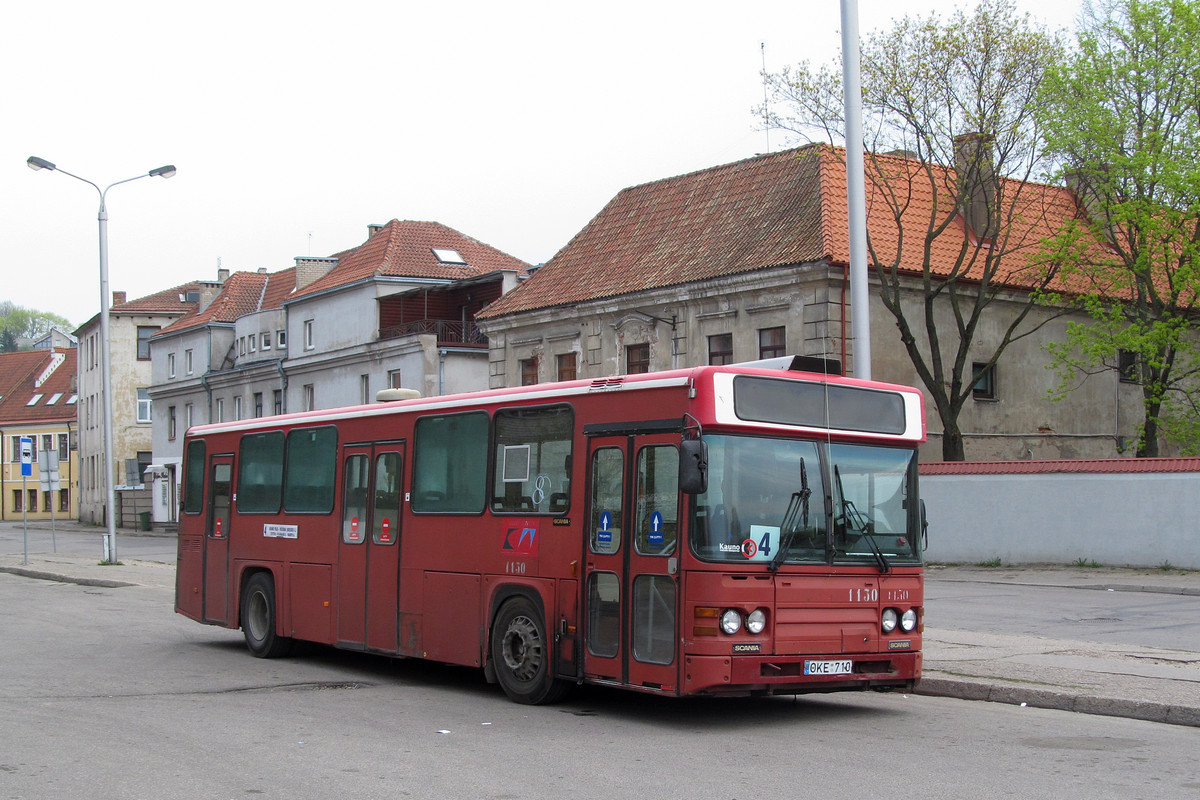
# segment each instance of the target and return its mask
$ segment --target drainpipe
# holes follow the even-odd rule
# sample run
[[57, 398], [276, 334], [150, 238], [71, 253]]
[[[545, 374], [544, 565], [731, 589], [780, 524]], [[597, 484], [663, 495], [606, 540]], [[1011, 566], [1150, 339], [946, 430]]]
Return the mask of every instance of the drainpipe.
[[284, 359], [281, 358], [276, 361], [276, 365], [280, 378], [282, 406], [279, 413], [287, 413], [287, 399], [288, 377], [284, 368]]
[[439, 396], [443, 396], [445, 393], [445, 360], [447, 351], [443, 348], [439, 350], [439, 362], [438, 366], [439, 388], [438, 392]]

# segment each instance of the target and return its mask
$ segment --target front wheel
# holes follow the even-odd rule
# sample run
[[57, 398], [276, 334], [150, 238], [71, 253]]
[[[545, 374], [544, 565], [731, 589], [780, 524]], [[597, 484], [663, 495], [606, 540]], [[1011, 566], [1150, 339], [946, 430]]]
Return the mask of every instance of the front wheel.
[[497, 679], [507, 696], [515, 702], [525, 704], [538, 704], [554, 702], [565, 694], [569, 684], [553, 678], [552, 667], [552, 644], [547, 638], [543, 618], [532, 602], [522, 597], [514, 597], [503, 604], [493, 626], [490, 644], [491, 657]]
[[254, 656], [261, 658], [275, 658], [285, 656], [290, 652], [293, 642], [291, 638], [280, 636], [276, 634], [276, 607], [274, 582], [270, 573], [260, 572], [252, 576], [247, 583], [242, 596], [241, 623], [247, 647]]

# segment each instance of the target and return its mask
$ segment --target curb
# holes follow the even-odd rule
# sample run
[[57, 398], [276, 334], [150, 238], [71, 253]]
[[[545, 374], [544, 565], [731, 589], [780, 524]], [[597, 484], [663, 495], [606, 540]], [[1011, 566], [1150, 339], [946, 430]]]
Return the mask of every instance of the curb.
[[138, 584], [127, 582], [102, 579], [79, 577], [70, 577], [65, 575], [22, 567], [0, 566], [0, 573], [8, 573], [34, 579], [104, 588], [117, 588], [137, 586]]
[[940, 678], [923, 677], [913, 693], [919, 695], [967, 700], [994, 702], [1053, 710], [1135, 719], [1153, 722], [1194, 727], [1200, 727], [1200, 708], [1114, 698], [1089, 696], [1043, 689], [1032, 689], [993, 685], [988, 683]]

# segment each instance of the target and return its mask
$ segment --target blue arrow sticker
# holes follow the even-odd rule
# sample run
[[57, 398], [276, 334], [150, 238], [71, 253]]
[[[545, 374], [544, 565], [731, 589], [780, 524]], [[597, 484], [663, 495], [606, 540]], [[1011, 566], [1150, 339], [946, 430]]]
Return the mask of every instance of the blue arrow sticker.
[[649, 542], [652, 544], [661, 545], [663, 542], [663, 518], [661, 512], [655, 511], [650, 518], [650, 525]]

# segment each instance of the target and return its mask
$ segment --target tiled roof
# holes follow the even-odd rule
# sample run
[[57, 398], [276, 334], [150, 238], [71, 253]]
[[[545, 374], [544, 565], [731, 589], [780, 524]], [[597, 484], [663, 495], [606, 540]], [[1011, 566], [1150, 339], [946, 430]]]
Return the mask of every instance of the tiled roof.
[[[723, 165], [623, 190], [563, 248], [523, 284], [488, 307], [479, 316], [483, 318], [576, 303], [774, 267], [825, 260], [838, 265], [850, 262], [844, 150], [821, 143]], [[889, 175], [889, 189], [903, 191], [905, 240], [918, 246], [907, 247], [901, 272], [921, 272], [920, 244], [937, 199], [920, 162], [899, 156], [878, 156], [879, 167]], [[1017, 199], [1020, 237], [1010, 237], [1005, 249], [1031, 251], [1036, 243], [1077, 212], [1073, 195], [1061, 188], [1003, 180], [1003, 190]], [[867, 181], [868, 232], [884, 264], [895, 256], [897, 224], [884, 200], [884, 188]], [[930, 266], [937, 274], [950, 275], [955, 268], [966, 229], [959, 223], [952, 233], [934, 240]], [[1000, 277], [1005, 284], [1021, 287], [1036, 283], [1033, 272], [1022, 272], [1024, 258], [1007, 258], [1009, 273]], [[953, 169], [934, 167], [935, 180], [948, 189], [955, 180]]]
[[197, 303], [186, 301], [188, 293], [200, 292], [203, 288], [203, 283], [194, 281], [186, 284], [122, 303], [113, 305], [111, 309], [112, 313], [145, 313], [182, 314], [194, 309]]
[[924, 476], [947, 475], [986, 475], [1072, 473], [1161, 473], [1200, 472], [1200, 458], [1127, 458], [1121, 459], [1069, 460], [1031, 460], [988, 462], [933, 462], [920, 464], [920, 474]]
[[[431, 278], [459, 280], [485, 275], [503, 270], [515, 271], [523, 275], [530, 265], [437, 222], [402, 221], [392, 220], [371, 236], [364, 244], [336, 255], [337, 263], [328, 273], [299, 290], [293, 297], [300, 297], [351, 284], [376, 276]], [[434, 254], [434, 248], [457, 251], [466, 264], [441, 262]]]
[[237, 272], [228, 277], [215, 298], [201, 311], [195, 303], [192, 311], [157, 333], [155, 338], [180, 332], [212, 323], [232, 323], [242, 316], [264, 310], [279, 308], [284, 300], [288, 298], [295, 286], [295, 267], [273, 273], [251, 272]]
[[[55, 422], [73, 420], [77, 417], [77, 405], [67, 403], [74, 395], [72, 385], [76, 370], [77, 349], [42, 350], [0, 354], [0, 425], [35, 422]], [[58, 365], [46, 376], [47, 371], [56, 361]], [[44, 381], [39, 386], [38, 381], [44, 377]], [[36, 402], [30, 403], [36, 396]]]

